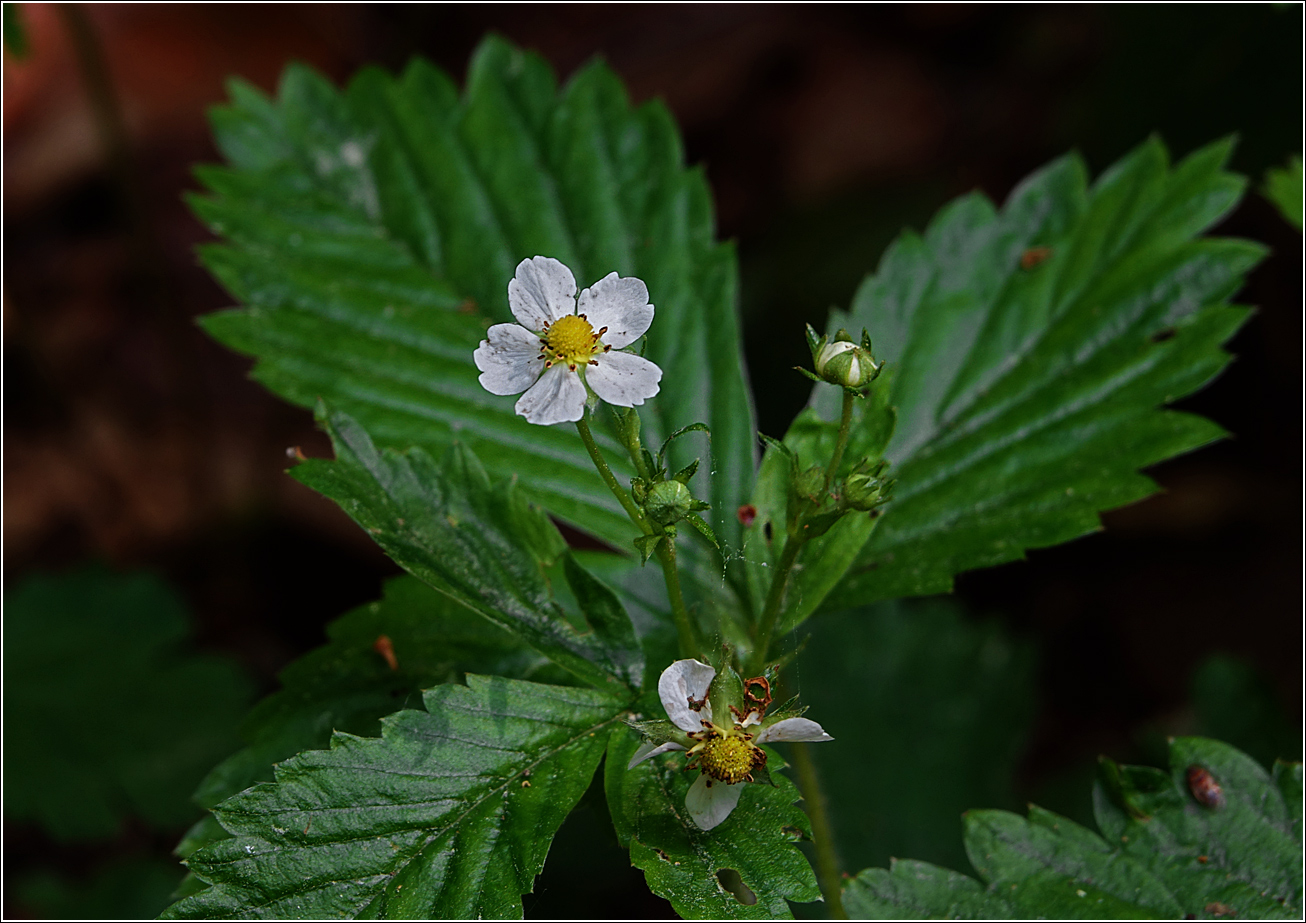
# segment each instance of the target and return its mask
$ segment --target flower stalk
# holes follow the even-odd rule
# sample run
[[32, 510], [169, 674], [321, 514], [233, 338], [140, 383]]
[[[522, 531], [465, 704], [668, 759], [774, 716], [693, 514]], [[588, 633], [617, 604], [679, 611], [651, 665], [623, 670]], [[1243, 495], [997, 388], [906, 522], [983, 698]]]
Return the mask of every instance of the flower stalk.
[[797, 782], [804, 801], [804, 807], [812, 826], [815, 872], [831, 919], [849, 919], [842, 905], [842, 877], [840, 863], [835, 849], [833, 831], [830, 821], [828, 803], [821, 788], [817, 770], [806, 743], [796, 741], [788, 746], [791, 760], [797, 774]]
[[576, 423], [579, 435], [602, 478], [633, 522], [645, 536], [664, 535], [663, 540], [659, 542], [656, 554], [662, 569], [678, 637], [680, 653], [685, 657], [693, 657], [699, 653], [692, 622], [683, 598], [676, 560], [675, 535], [650, 521], [635, 503], [629, 492], [624, 489], [616, 479], [594, 438], [589, 425], [589, 412], [587, 408]]

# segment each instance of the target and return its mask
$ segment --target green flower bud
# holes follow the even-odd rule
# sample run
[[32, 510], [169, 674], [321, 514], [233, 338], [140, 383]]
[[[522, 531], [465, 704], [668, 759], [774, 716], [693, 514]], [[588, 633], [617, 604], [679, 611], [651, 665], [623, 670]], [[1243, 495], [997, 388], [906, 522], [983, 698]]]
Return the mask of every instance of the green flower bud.
[[811, 352], [815, 374], [804, 369], [798, 370], [815, 381], [824, 381], [838, 385], [849, 391], [859, 391], [879, 375], [882, 365], [874, 360], [868, 334], [863, 330], [861, 344], [855, 343], [845, 329], [840, 329], [832, 342], [827, 336], [817, 334], [809, 324], [806, 331], [809, 348]]
[[813, 500], [819, 499], [825, 491], [825, 473], [822, 467], [818, 465], [810, 468], [797, 477], [795, 487], [799, 494]]
[[834, 341], [824, 344], [815, 358], [815, 367], [817, 375], [829, 382], [854, 390], [863, 388], [878, 375], [880, 368], [871, 354], [869, 340], [863, 335], [863, 345], [854, 344], [846, 331], [841, 330]]
[[648, 491], [646, 506], [646, 512], [656, 522], [662, 525], [670, 525], [682, 519], [689, 513], [696, 509], [698, 505], [688, 487], [680, 481], [672, 479], [654, 484]]
[[888, 492], [896, 481], [883, 477], [888, 465], [882, 462], [871, 469], [865, 462], [858, 466], [845, 480], [842, 499], [849, 508], [860, 511], [871, 511], [889, 500]]

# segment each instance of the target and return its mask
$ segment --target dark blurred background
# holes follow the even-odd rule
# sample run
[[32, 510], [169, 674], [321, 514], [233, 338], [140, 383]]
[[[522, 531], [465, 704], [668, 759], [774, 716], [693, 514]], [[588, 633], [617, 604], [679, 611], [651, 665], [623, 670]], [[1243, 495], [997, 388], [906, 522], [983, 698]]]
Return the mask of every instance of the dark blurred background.
[[[918, 6], [308, 6], [19, 4], [28, 53], [4, 58], [4, 579], [6, 594], [31, 576], [94, 562], [160, 574], [190, 606], [198, 649], [233, 657], [265, 692], [282, 666], [322, 641], [324, 623], [373, 597], [395, 568], [332, 504], [283, 475], [287, 446], [327, 453], [308, 412], [284, 404], [245, 378], [250, 363], [204, 337], [190, 320], [231, 303], [193, 255], [208, 235], [182, 204], [193, 163], [217, 160], [204, 115], [233, 73], [271, 91], [287, 61], [306, 61], [340, 83], [365, 63], [396, 69], [420, 53], [461, 78], [472, 48], [491, 29], [543, 55], [562, 76], [599, 54], [625, 79], [635, 102], [661, 97], [681, 123], [689, 162], [703, 165], [715, 195], [721, 236], [737, 241], [742, 277], [742, 309], [761, 429], [779, 436], [806, 399], [808, 384], [797, 374], [767, 372], [804, 362], [803, 322], [821, 326], [830, 306], [842, 306], [902, 226], [921, 228], [950, 197], [978, 188], [1000, 202], [1022, 176], [1071, 147], [1097, 172], [1155, 131], [1178, 157], [1226, 133], [1240, 137], [1233, 165], [1253, 182], [1302, 148], [1302, 7], [1296, 5]], [[1150, 471], [1164, 492], [1104, 517], [1105, 532], [958, 580], [958, 632], [999, 633], [1031, 674], [1005, 772], [1012, 808], [1029, 799], [1086, 820], [1093, 761], [1099, 752], [1134, 762], [1161, 759], [1165, 734], [1219, 729], [1236, 743], [1250, 709], [1269, 730], [1240, 745], [1300, 749], [1302, 669], [1301, 582], [1302, 238], [1255, 190], [1217, 232], [1264, 241], [1273, 249], [1238, 299], [1259, 311], [1228, 347], [1238, 357], [1216, 382], [1181, 405], [1219, 421], [1233, 438]], [[180, 832], [126, 822], [115, 838], [70, 843], [6, 814], [5, 875], [7, 914], [57, 914], [114, 887], [89, 883], [108, 854], [165, 855]], [[564, 830], [527, 913], [663, 915], [615, 847], [584, 861], [611, 874], [579, 891], [567, 884], [586, 836], [612, 836], [593, 798]], [[870, 840], [843, 846], [849, 871], [896, 854], [956, 863], [961, 824], [948, 820], [935, 845], [894, 839], [892, 822]], [[156, 874], [149, 886], [164, 894], [175, 882]]]

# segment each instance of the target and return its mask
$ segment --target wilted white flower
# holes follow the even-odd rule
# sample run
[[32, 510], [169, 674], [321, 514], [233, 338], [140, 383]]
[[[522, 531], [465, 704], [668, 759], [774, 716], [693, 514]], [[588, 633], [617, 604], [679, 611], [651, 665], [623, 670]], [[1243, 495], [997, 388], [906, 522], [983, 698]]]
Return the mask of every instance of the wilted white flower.
[[659, 696], [669, 718], [679, 733], [669, 732], [673, 739], [647, 742], [638, 749], [627, 766], [629, 770], [650, 757], [670, 751], [689, 751], [689, 768], [697, 767], [702, 771], [687, 793], [685, 804], [696, 825], [707, 831], [723, 822], [737, 804], [744, 785], [765, 768], [767, 757], [759, 745], [767, 742], [796, 741], [818, 742], [833, 740], [816, 721], [783, 712], [767, 719], [765, 710], [772, 700], [768, 682], [761, 677], [744, 681], [742, 703], [713, 702], [710, 694], [717, 671], [712, 667], [692, 659], [675, 661], [661, 674], [658, 685]]
[[525, 391], [514, 408], [530, 422], [543, 425], [581, 420], [589, 391], [610, 404], [629, 407], [638, 405], [658, 393], [662, 372], [656, 364], [637, 355], [619, 351], [647, 332], [655, 312], [644, 283], [635, 277], [620, 278], [615, 271], [581, 293], [577, 304], [575, 279], [570, 269], [556, 259], [539, 256], [521, 261], [508, 287], [510, 307], [519, 324], [492, 325], [474, 355], [481, 386], [494, 395], [510, 395]]

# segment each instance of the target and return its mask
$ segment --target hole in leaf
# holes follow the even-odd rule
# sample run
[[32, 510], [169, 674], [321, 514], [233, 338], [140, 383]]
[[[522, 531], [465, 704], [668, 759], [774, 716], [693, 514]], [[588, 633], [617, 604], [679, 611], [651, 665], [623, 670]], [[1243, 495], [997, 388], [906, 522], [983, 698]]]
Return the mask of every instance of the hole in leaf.
[[1150, 335], [1149, 340], [1154, 343], [1161, 343], [1174, 337], [1177, 333], [1177, 328], [1170, 326], [1157, 331]]
[[765, 539], [769, 544], [772, 540], [773, 536], [773, 531], [772, 522], [769, 520], [764, 523], [763, 530]]
[[732, 895], [742, 904], [750, 906], [756, 904], [757, 898], [754, 892], [745, 884], [737, 871], [729, 868], [719, 869], [716, 876], [721, 887]]

